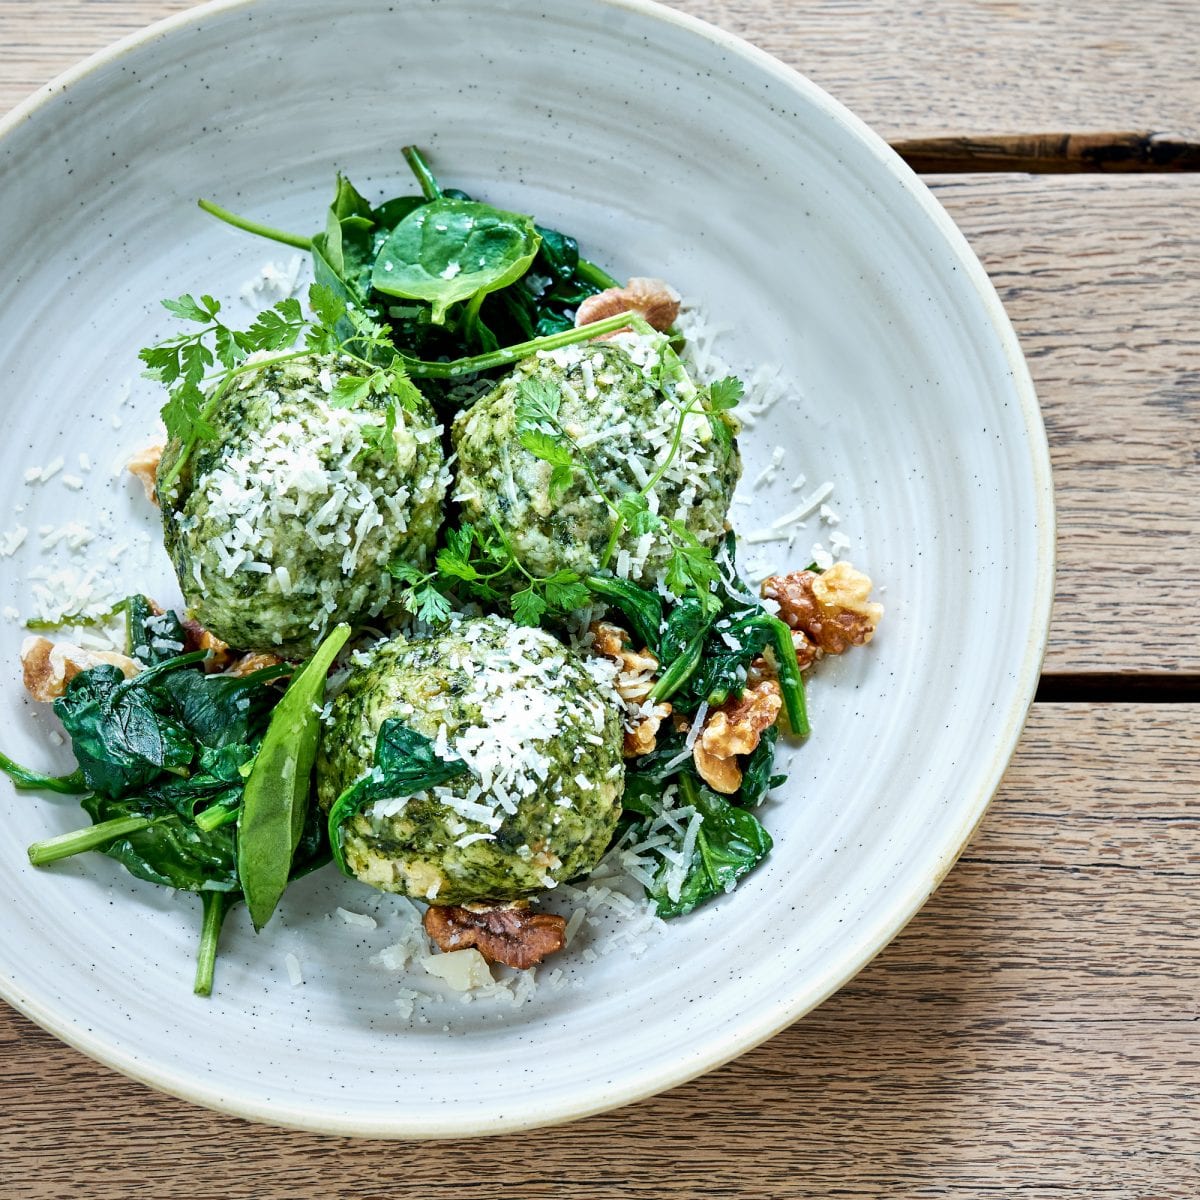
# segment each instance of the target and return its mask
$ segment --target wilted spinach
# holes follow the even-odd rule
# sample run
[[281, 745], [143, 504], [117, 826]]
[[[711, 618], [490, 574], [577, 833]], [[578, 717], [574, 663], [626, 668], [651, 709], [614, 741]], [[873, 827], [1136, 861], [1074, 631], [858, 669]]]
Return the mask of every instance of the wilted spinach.
[[459, 760], [444, 760], [437, 754], [432, 741], [395, 718], [388, 718], [381, 724], [377, 737], [372, 769], [343, 792], [331, 806], [328, 816], [328, 838], [333, 858], [344, 873], [350, 874], [343, 854], [343, 827], [348, 820], [377, 800], [405, 797], [441, 784], [466, 773], [467, 765]]
[[[396, 348], [405, 355], [428, 359], [455, 359], [574, 330], [574, 311], [583, 300], [617, 281], [581, 256], [575, 238], [535, 223], [529, 215], [505, 211], [477, 201], [460, 190], [442, 188], [419, 149], [407, 145], [402, 152], [421, 189], [421, 194], [400, 196], [374, 206], [340, 173], [323, 230], [310, 237], [275, 229], [231, 212], [205, 199], [198, 202], [206, 212], [244, 231], [312, 252], [315, 280], [329, 288], [344, 303], [389, 322]], [[341, 332], [348, 339], [354, 331], [347, 325]]]
[[[77, 778], [47, 779], [11, 764], [31, 786], [47, 786], [59, 791], [94, 789], [81, 803], [94, 824], [29, 846], [29, 860], [38, 867], [87, 850], [99, 850], [120, 862], [133, 875], [156, 884], [201, 894], [204, 912], [195, 991], [209, 995], [220, 923], [234, 903], [249, 895], [256, 926], [264, 923], [286, 882], [329, 860], [324, 821], [309, 802], [309, 777], [315, 752], [316, 714], [330, 661], [349, 633], [344, 627], [334, 632], [284, 695], [267, 685], [290, 668], [277, 665], [243, 677], [203, 673], [204, 651], [174, 656], [126, 680], [117, 668], [105, 665], [79, 673], [56, 705], [81, 767]], [[145, 626], [166, 636], [172, 627], [136, 596], [125, 603], [133, 645], [144, 641]], [[153, 646], [138, 645], [153, 658]]]

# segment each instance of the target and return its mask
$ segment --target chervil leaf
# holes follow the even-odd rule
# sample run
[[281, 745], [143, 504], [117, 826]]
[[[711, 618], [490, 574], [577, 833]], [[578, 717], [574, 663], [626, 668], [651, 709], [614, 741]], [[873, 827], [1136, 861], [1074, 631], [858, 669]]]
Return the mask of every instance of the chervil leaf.
[[309, 287], [308, 298], [309, 305], [318, 321], [326, 329], [331, 330], [346, 313], [346, 304], [329, 286], [315, 283]]
[[218, 301], [207, 295], [203, 296], [199, 302], [189, 294], [185, 294], [176, 299], [165, 299], [161, 301], [162, 306], [177, 317], [201, 324], [208, 324], [215, 318], [221, 307]]
[[730, 376], [718, 380], [709, 385], [708, 391], [709, 399], [709, 405], [712, 411], [727, 411], [735, 408], [744, 395], [745, 389], [741, 380], [736, 377]]
[[532, 377], [521, 382], [517, 388], [516, 414], [518, 425], [536, 425], [544, 422], [552, 424], [557, 422], [562, 399], [561, 388], [544, 378]]
[[185, 441], [191, 437], [212, 437], [214, 432], [213, 427], [203, 418], [204, 395], [194, 383], [185, 382], [171, 392], [170, 398], [160, 413], [169, 437]]
[[358, 376], [349, 375], [340, 377], [334, 386], [330, 398], [330, 405], [335, 408], [353, 408], [368, 398], [372, 391], [370, 380]]
[[590, 590], [581, 581], [576, 572], [562, 571], [544, 581], [545, 596], [549, 608], [565, 614], [583, 607], [589, 603], [591, 596]]
[[662, 523], [659, 517], [650, 511], [646, 497], [643, 493], [630, 492], [621, 496], [616, 503], [617, 512], [633, 536], [640, 537], [661, 528]]
[[274, 351], [291, 348], [305, 325], [299, 302], [294, 298], [285, 298], [277, 303], [274, 307], [260, 312], [243, 337], [246, 348], [251, 350]]
[[574, 459], [570, 449], [555, 435], [536, 429], [527, 428], [520, 432], [519, 439], [522, 446], [536, 457], [556, 467], [565, 467], [569, 469], [573, 466]]
[[387, 570], [392, 577], [400, 581], [412, 584], [419, 584], [425, 581], [427, 574], [409, 562], [397, 559], [388, 564]]
[[669, 519], [667, 523], [671, 531], [673, 544], [671, 557], [668, 563], [666, 578], [667, 587], [677, 596], [683, 596], [693, 589], [703, 601], [708, 602], [710, 585], [719, 579], [720, 571], [713, 559], [712, 552], [706, 547], [679, 521]]
[[547, 610], [546, 600], [530, 586], [513, 594], [512, 601], [513, 619], [519, 625], [537, 627], [540, 623], [541, 618]]
[[169, 385], [177, 380], [181, 370], [179, 362], [179, 347], [166, 342], [155, 346], [144, 348], [138, 352], [140, 360], [147, 365], [149, 373], [165, 384]]
[[413, 603], [410, 605], [419, 619], [431, 624], [438, 624], [448, 619], [453, 611], [450, 602], [430, 583], [415, 589], [412, 596]]
[[462, 580], [470, 582], [476, 580], [480, 574], [477, 569], [470, 561], [470, 552], [469, 547], [465, 552], [452, 546], [446, 546], [439, 551], [436, 558], [436, 565], [439, 574], [445, 577]]
[[203, 378], [207, 370], [213, 366], [215, 360], [212, 351], [199, 340], [195, 340], [187, 343], [180, 348], [180, 358], [183, 378], [189, 383], [198, 384]]
[[243, 359], [246, 354], [238, 334], [222, 325], [217, 327], [214, 338], [216, 359], [227, 368], [231, 368]]

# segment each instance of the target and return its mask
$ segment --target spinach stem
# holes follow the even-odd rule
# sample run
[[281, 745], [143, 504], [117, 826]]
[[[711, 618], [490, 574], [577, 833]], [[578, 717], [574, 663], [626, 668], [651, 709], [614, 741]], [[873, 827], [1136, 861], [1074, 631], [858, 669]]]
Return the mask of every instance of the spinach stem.
[[577, 264], [576, 271], [577, 276], [585, 282], [602, 290], [621, 286], [619, 282], [600, 267], [590, 261], [580, 257]]
[[55, 620], [33, 618], [25, 621], [25, 628], [32, 631], [51, 631], [70, 626], [90, 627], [102, 624], [126, 611], [129, 601], [127, 597], [106, 611], [91, 614], [80, 612], [66, 613]]
[[93, 849], [101, 849], [120, 837], [149, 827], [155, 822], [149, 817], [131, 815], [116, 818], [30, 845], [27, 852], [30, 863], [35, 866], [42, 866]]
[[67, 775], [54, 777], [45, 775], [17, 763], [0, 751], [0, 770], [9, 775], [15, 788], [19, 790], [45, 790], [67, 795], [76, 795], [86, 793], [89, 789], [79, 769]]
[[[592, 324], [519, 343], [485, 354], [444, 362], [432, 362], [412, 359], [400, 354], [401, 363], [411, 377], [449, 379], [510, 365], [539, 351], [556, 349], [592, 339], [606, 333], [613, 332], [631, 323], [631, 313], [621, 313]], [[265, 362], [254, 365], [270, 365]]]
[[649, 700], [654, 703], [667, 699], [678, 691], [687, 681], [699, 665], [707, 630], [707, 625], [688, 645], [663, 673], [649, 694]]
[[778, 618], [768, 617], [773, 636], [776, 662], [781, 690], [790, 726], [794, 734], [801, 737], [809, 736], [810, 726], [807, 714], [805, 688], [802, 674], [799, 668], [790, 628]]
[[211, 996], [215, 964], [220, 933], [225, 917], [234, 902], [228, 893], [213, 891], [201, 891], [202, 921], [200, 944], [197, 953], [194, 994], [200, 996]]
[[303, 250], [312, 250], [311, 238], [279, 230], [248, 219], [232, 212], [211, 201], [202, 198], [197, 201], [199, 207], [205, 212], [234, 227], [255, 235]]
[[423, 195], [427, 201], [434, 201], [442, 198], [443, 193], [441, 188], [419, 149], [410, 145], [402, 148], [402, 153], [407, 163], [420, 185]]

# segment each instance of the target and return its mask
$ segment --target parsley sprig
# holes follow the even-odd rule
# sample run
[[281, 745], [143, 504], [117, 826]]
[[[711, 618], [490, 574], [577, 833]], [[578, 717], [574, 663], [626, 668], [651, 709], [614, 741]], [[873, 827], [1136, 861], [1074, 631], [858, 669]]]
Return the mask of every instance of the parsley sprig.
[[487, 533], [466, 522], [447, 532], [432, 571], [423, 571], [405, 562], [393, 562], [388, 571], [407, 586], [401, 596], [406, 608], [421, 620], [436, 624], [448, 618], [459, 596], [487, 603], [509, 602], [515, 623], [537, 627], [545, 616], [565, 616], [589, 603], [591, 592], [578, 573], [567, 568], [543, 577], [527, 570], [516, 557], [507, 538], [497, 525]]
[[[551, 466], [550, 500], [559, 499], [580, 473], [613, 517], [610, 534], [598, 568], [608, 569], [623, 532], [639, 537], [652, 533], [667, 542], [671, 551], [664, 582], [670, 591], [681, 597], [693, 592], [708, 604], [709, 591], [721, 576], [711, 553], [682, 522], [652, 511], [648, 498], [679, 455], [688, 420], [697, 413], [707, 416], [716, 437], [731, 437], [721, 413], [734, 408], [745, 391], [740, 380], [729, 376], [701, 389], [694, 384], [676, 353], [665, 342], [661, 347], [656, 385], [677, 412], [670, 446], [642, 488], [611, 494], [598, 477], [589, 458], [560, 421], [562, 390], [549, 380], [533, 376], [518, 385], [515, 408], [519, 440], [524, 449]], [[637, 318], [632, 322], [646, 334], [654, 332]]]

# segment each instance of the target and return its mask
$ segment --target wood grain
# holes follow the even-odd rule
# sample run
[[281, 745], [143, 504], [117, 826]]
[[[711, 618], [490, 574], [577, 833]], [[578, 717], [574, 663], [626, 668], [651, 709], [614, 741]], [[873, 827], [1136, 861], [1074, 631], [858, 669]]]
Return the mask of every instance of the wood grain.
[[933, 179], [934, 190], [982, 259], [1017, 330], [1038, 391], [1052, 451], [1059, 525], [1058, 595], [1046, 672], [1200, 672], [1200, 630], [1191, 615], [1200, 591], [1200, 562], [1192, 543], [1200, 524], [1200, 490], [1195, 469], [1200, 458], [1200, 327], [1200, 178], [994, 177]]
[[28, 1200], [141, 1196], [145, 1181], [186, 1180], [184, 1194], [209, 1195], [214, 1171], [237, 1167], [219, 1186], [229, 1200], [316, 1195], [471, 1200], [579, 1196], [586, 1200], [845, 1197], [1105, 1197], [1111, 1200], [1194, 1200], [1200, 1193], [1200, 944], [1193, 934], [1200, 905], [1200, 774], [1194, 750], [1199, 706], [1070, 706], [1039, 707], [1003, 789], [970, 851], [907, 931], [837, 997], [775, 1040], [702, 1080], [632, 1107], [560, 1129], [477, 1142], [405, 1146], [292, 1134], [213, 1115], [156, 1094], [93, 1065], [9, 1011], [0, 1015], [5, 1084], [0, 1096], [0, 1194]]
[[[808, 75], [889, 138], [1032, 130], [1159, 129], [1200, 136], [1194, 0], [1100, 0], [1066, 5], [1058, 0], [934, 0], [920, 4], [883, 0], [674, 0], [673, 6], [744, 37]], [[0, 112], [82, 57], [153, 21], [194, 6], [194, 0], [0, 0]]]

